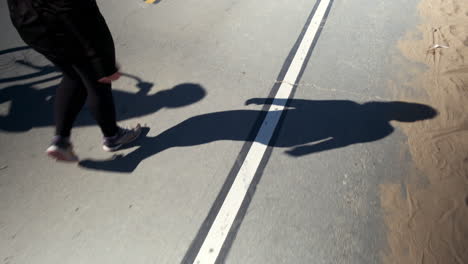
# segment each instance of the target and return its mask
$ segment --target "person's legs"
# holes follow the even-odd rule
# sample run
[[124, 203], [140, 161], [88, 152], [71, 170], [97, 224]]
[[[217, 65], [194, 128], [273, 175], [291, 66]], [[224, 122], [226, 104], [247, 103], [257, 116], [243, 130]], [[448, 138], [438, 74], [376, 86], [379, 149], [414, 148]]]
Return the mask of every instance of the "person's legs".
[[101, 83], [91, 78], [92, 75], [88, 73], [89, 68], [79, 65], [74, 65], [74, 68], [80, 76], [87, 90], [89, 107], [94, 117], [101, 129], [104, 137], [103, 149], [107, 151], [116, 151], [122, 146], [131, 142], [140, 136], [141, 130], [140, 124], [130, 129], [120, 128], [117, 124], [116, 119], [115, 106], [112, 93], [111, 84], [109, 83]]
[[117, 135], [119, 129], [116, 120], [115, 106], [113, 97], [112, 92], [111, 84], [105, 83], [101, 83], [96, 80], [91, 79], [87, 69], [83, 67], [78, 65], [74, 65], [73, 68], [79, 75], [86, 89], [88, 96], [88, 104], [91, 112], [94, 118], [100, 127], [104, 137], [111, 137]]
[[47, 150], [48, 155], [58, 160], [67, 161], [77, 161], [78, 157], [74, 154], [72, 146], [69, 139], [74, 121], [88, 98], [91, 112], [101, 129], [105, 139], [103, 146], [104, 150], [109, 151], [114, 151], [136, 139], [140, 135], [141, 129], [139, 125], [131, 129], [124, 129], [119, 127], [116, 122], [115, 107], [111, 88], [111, 84], [100, 83], [92, 78], [88, 68], [84, 66], [75, 64], [71, 65], [57, 64], [62, 69], [64, 76], [60, 85], [57, 91], [55, 106], [56, 134], [51, 146]]
[[72, 127], [75, 120], [84, 105], [86, 101], [87, 93], [86, 89], [80, 77], [71, 66], [62, 66], [63, 78], [56, 92], [54, 116], [55, 114], [56, 136], [66, 138], [70, 137]]
[[72, 145], [69, 139], [73, 124], [84, 104], [86, 100], [87, 94], [86, 90], [82, 82], [80, 77], [71, 66], [63, 63], [55, 63], [62, 71], [63, 77], [57, 89], [55, 98], [54, 115], [56, 129], [55, 130], [55, 136], [52, 143], [46, 151], [49, 156], [57, 160], [64, 161], [78, 161], [78, 157], [74, 153]]

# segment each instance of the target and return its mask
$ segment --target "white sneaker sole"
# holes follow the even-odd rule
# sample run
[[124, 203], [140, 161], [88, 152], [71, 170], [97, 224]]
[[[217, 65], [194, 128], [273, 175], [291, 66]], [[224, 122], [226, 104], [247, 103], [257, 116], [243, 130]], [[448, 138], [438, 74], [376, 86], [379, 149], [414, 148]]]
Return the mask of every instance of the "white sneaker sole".
[[[104, 145], [102, 147], [104, 151], [108, 152], [112, 152], [116, 151], [122, 147], [123, 145], [124, 144], [119, 144], [121, 145], [118, 145], [114, 147], [111, 148]], [[129, 143], [133, 141], [133, 140], [129, 142], [127, 143]]]
[[70, 162], [77, 162], [79, 161], [78, 157], [74, 154], [72, 153], [66, 152], [60, 149], [55, 146], [51, 146], [46, 150], [46, 154], [53, 159], [57, 160], [55, 161]]

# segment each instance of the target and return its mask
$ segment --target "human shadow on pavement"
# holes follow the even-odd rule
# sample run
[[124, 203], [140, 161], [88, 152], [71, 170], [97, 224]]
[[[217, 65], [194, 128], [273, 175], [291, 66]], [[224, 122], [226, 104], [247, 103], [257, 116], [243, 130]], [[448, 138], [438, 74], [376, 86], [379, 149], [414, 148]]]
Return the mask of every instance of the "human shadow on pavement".
[[33, 65], [33, 64], [24, 60], [16, 60], [15, 63], [18, 64], [37, 70], [36, 72], [19, 76], [4, 78], [0, 79], [0, 83], [14, 82], [15, 81], [25, 80], [29, 79], [46, 75], [52, 73], [57, 73], [57, 69], [53, 66], [52, 65], [40, 66]]
[[[278, 138], [270, 142], [258, 142], [263, 144], [275, 147], [287, 148], [287, 154], [297, 157], [332, 149], [341, 148], [352, 144], [376, 141], [390, 135], [394, 130], [389, 121], [412, 122], [433, 118], [437, 115], [436, 110], [427, 105], [404, 102], [369, 102], [362, 104], [345, 100], [313, 100], [293, 99], [289, 102], [285, 120]], [[265, 115], [267, 111], [251, 110], [234, 110], [229, 111], [209, 113], [192, 117], [168, 129], [155, 137], [144, 136], [136, 142], [138, 148], [125, 156], [118, 156], [108, 160], [84, 160], [80, 162], [80, 166], [92, 169], [128, 173], [134, 171], [143, 160], [167, 149], [175, 147], [185, 147], [199, 145], [221, 140], [248, 141], [255, 141], [255, 133], [250, 133], [259, 116]], [[272, 99], [263, 99], [255, 98], [247, 101], [246, 104], [255, 104], [260, 105], [273, 103]]]
[[[56, 85], [40, 88], [34, 86], [41, 84], [46, 84], [62, 77], [54, 66], [37, 66], [25, 61], [15, 61], [17, 63], [35, 70], [37, 72], [16, 77], [0, 79], [0, 83], [4, 82], [21, 81], [21, 83], [17, 83], [7, 87], [0, 89], [0, 103], [11, 102], [7, 116], [0, 116], [0, 130], [12, 132], [25, 132], [35, 127], [54, 126], [53, 116], [54, 98]], [[206, 94], [205, 90], [198, 84], [188, 83], [181, 84], [166, 90], [159, 91], [153, 94], [149, 94], [153, 86], [153, 83], [143, 81], [141, 78], [124, 72], [123, 76], [135, 80], [137, 90], [135, 93], [114, 89], [113, 93], [117, 108], [117, 117], [119, 121], [140, 117], [154, 113], [163, 108], [173, 108], [185, 106], [196, 102], [202, 99]], [[85, 114], [81, 113], [73, 126], [81, 126], [96, 125], [90, 114]], [[38, 78], [43, 77], [42, 79], [33, 81], [26, 81], [30, 78]], [[56, 76], [45, 76], [56, 72]], [[83, 112], [88, 112], [87, 108], [83, 107]]]

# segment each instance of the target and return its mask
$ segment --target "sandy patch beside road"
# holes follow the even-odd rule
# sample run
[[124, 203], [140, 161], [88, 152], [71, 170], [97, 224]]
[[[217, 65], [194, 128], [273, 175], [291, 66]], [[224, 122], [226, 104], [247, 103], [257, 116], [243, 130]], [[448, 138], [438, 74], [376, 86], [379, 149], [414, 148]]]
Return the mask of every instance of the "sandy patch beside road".
[[439, 113], [435, 119], [401, 126], [408, 137], [408, 144], [417, 172], [411, 173], [404, 184], [382, 184], [381, 189], [381, 203], [385, 213], [385, 221], [388, 227], [388, 237], [389, 249], [384, 255], [384, 263], [413, 264], [417, 263], [462, 264], [468, 263], [468, 64], [465, 60], [468, 56], [468, 0], [422, 0], [419, 6], [422, 24], [398, 44], [404, 57], [410, 61], [420, 63], [426, 66], [426, 70], [415, 75], [409, 86], [414, 87], [421, 96], [415, 98], [413, 91], [398, 95], [402, 98], [419, 101], [435, 108]]

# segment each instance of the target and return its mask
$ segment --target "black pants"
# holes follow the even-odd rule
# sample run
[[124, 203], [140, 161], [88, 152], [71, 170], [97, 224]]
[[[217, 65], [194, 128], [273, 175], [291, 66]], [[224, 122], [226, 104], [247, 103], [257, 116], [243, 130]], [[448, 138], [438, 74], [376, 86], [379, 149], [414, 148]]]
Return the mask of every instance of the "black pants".
[[69, 138], [74, 121], [83, 107], [87, 98], [90, 111], [100, 127], [105, 137], [113, 136], [117, 134], [118, 128], [116, 121], [115, 107], [111, 88], [111, 84], [100, 83], [92, 78], [88, 67], [78, 64], [71, 64], [54, 61], [54, 63], [63, 73], [63, 78], [57, 90], [55, 102], [55, 113], [56, 135]]

